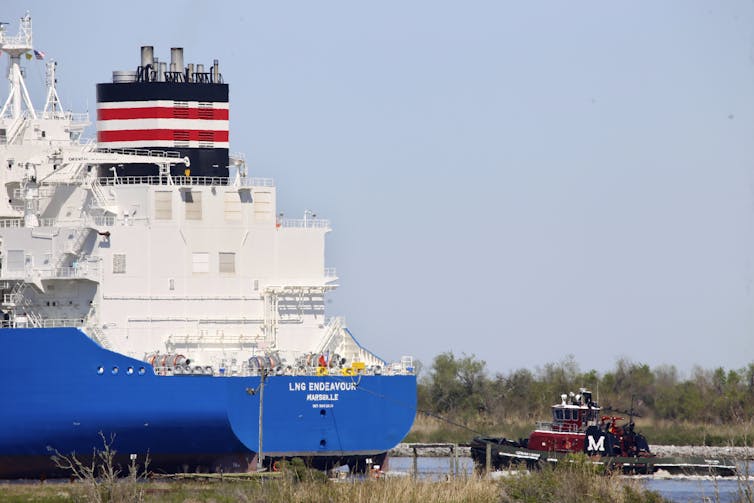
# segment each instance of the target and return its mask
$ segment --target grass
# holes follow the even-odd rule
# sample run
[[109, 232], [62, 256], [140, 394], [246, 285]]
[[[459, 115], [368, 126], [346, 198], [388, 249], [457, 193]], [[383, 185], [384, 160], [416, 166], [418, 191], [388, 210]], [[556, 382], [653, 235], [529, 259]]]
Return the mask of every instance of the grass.
[[645, 489], [636, 481], [603, 474], [583, 457], [575, 457], [571, 463], [564, 463], [534, 472], [518, 472], [509, 477], [496, 479], [466, 476], [439, 481], [424, 480], [406, 476], [391, 478], [354, 478], [335, 481], [327, 479], [322, 472], [307, 468], [299, 458], [281, 465], [276, 477], [245, 480], [221, 478], [168, 482], [148, 479], [133, 461], [127, 473], [115, 465], [111, 442], [104, 441], [104, 451], [95, 452], [91, 464], [83, 464], [74, 457], [55, 454], [54, 458], [58, 466], [67, 468], [72, 475], [72, 483], [24, 484], [10, 484], [0, 487], [0, 500], [12, 502], [36, 502], [149, 503], [153, 502], [182, 503], [214, 502], [325, 503], [356, 500], [360, 503], [427, 502], [447, 503], [458, 502], [500, 503], [527, 502], [548, 503], [562, 502], [660, 503], [664, 501], [659, 495]]
[[505, 480], [501, 487], [501, 503], [526, 502], [526, 503], [567, 501], [573, 503], [659, 503], [667, 501], [656, 492], [648, 491], [636, 479], [628, 479], [615, 474], [605, 474], [602, 467], [590, 463], [585, 455], [575, 455], [567, 462], [560, 463], [556, 466], [547, 466], [537, 472], [529, 472]]
[[[316, 479], [300, 480], [290, 477], [264, 481], [164, 482], [125, 482], [119, 497], [105, 501], [120, 502], [214, 503], [247, 502], [294, 503], [298, 502], [325, 503], [356, 500], [360, 503], [427, 502], [449, 503], [458, 502], [485, 503], [532, 502], [543, 503], [567, 501], [572, 502], [658, 503], [665, 501], [654, 493], [645, 490], [634, 481], [603, 476], [588, 472], [548, 470], [496, 480], [471, 477], [438, 482], [419, 480], [408, 477], [380, 479], [333, 481]], [[90, 490], [81, 482], [61, 484], [40, 484], [0, 486], [0, 500], [13, 502], [92, 502]]]

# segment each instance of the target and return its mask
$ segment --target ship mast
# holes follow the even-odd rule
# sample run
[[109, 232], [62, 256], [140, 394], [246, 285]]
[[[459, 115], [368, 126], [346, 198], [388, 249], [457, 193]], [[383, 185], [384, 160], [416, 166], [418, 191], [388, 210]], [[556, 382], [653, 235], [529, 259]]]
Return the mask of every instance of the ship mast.
[[11, 36], [5, 33], [5, 25], [0, 25], [0, 51], [6, 52], [10, 58], [10, 66], [8, 76], [10, 84], [10, 91], [7, 99], [0, 112], [0, 117], [7, 117], [9, 112], [12, 119], [18, 119], [22, 114], [22, 100], [32, 118], [37, 118], [22, 75], [20, 64], [21, 55], [26, 54], [33, 50], [32, 39], [32, 27], [30, 13], [21, 18], [19, 35]]
[[57, 61], [49, 60], [46, 65], [46, 75], [47, 95], [45, 105], [43, 111], [43, 116], [46, 118], [64, 118], [65, 114], [56, 88], [57, 79], [55, 74], [57, 65]]

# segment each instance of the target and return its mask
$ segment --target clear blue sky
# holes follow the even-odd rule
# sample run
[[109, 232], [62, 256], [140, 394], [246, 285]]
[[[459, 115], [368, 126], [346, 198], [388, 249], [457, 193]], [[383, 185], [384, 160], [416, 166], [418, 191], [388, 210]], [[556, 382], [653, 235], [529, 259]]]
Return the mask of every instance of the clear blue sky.
[[[95, 110], [95, 83], [110, 80], [112, 70], [136, 69], [141, 45], [154, 45], [157, 57], [168, 61], [170, 46], [184, 46], [186, 62], [210, 64], [217, 57], [231, 90], [231, 150], [245, 152], [254, 176], [272, 176], [277, 182], [280, 210], [293, 217], [310, 208], [334, 223], [329, 237], [327, 265], [337, 267], [341, 288], [331, 296], [330, 314], [344, 314], [356, 337], [387, 359], [410, 353], [427, 364], [439, 352], [477, 354], [493, 372], [537, 367], [573, 354], [582, 369], [610, 370], [619, 356], [652, 365], [673, 364], [686, 373], [694, 366], [737, 368], [754, 361], [754, 5], [751, 1], [513, 2], [380, 1], [212, 2], [197, 1], [57, 2], [36, 1], [4, 3], [0, 21], [11, 21], [11, 34], [27, 8], [33, 15], [35, 46], [60, 62], [59, 89], [66, 108]], [[27, 69], [35, 96], [41, 94], [43, 66], [37, 63]]]

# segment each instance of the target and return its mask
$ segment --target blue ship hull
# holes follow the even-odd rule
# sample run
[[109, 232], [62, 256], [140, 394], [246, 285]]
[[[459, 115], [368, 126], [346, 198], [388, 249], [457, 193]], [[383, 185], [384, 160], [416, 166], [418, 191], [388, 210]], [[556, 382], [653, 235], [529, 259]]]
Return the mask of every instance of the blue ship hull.
[[[259, 449], [260, 377], [180, 376], [157, 376], [147, 363], [101, 348], [78, 329], [72, 328], [0, 329], [0, 384], [0, 478], [50, 476], [55, 470], [50, 458], [53, 452], [87, 454], [103, 448], [103, 436], [112, 442], [112, 448], [125, 459], [134, 453], [142, 461], [148, 452], [152, 469], [172, 472], [201, 469], [247, 470]], [[403, 439], [413, 423], [416, 407], [416, 376], [296, 376], [278, 375], [265, 378], [263, 410], [263, 454], [274, 458], [298, 456], [313, 458], [325, 467], [362, 456], [374, 456], [389, 450]]]

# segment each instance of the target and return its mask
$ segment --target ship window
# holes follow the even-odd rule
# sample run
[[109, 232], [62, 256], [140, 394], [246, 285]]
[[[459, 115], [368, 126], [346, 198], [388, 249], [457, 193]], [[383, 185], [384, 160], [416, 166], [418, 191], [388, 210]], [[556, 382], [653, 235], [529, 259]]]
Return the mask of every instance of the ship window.
[[182, 191], [183, 197], [185, 204], [185, 216], [186, 220], [202, 220], [202, 193], [198, 191]]
[[562, 420], [563, 418], [563, 410], [561, 409], [558, 409], [554, 410], [554, 416], [556, 420]]
[[203, 252], [194, 252], [192, 255], [192, 271], [195, 273], [209, 273], [209, 253]]
[[172, 219], [172, 191], [156, 191], [154, 201], [154, 211], [156, 220], [168, 220]]
[[126, 254], [113, 254], [113, 274], [126, 274]]
[[274, 209], [272, 193], [269, 191], [255, 191], [253, 195], [255, 213], [254, 214], [256, 222], [267, 221], [271, 221], [273, 216], [273, 209]]
[[564, 417], [567, 421], [568, 420], [572, 419], [572, 413], [571, 409], [566, 409], [564, 412]]
[[234, 191], [224, 193], [224, 212], [226, 221], [241, 221], [241, 201], [239, 192]]
[[174, 289], [175, 291], [175, 280], [171, 278], [170, 280], [169, 278], [169, 290], [173, 291]]
[[256, 278], [253, 282], [253, 289], [254, 291], [258, 291], [259, 289], [259, 280], [257, 279]]
[[235, 253], [231, 252], [219, 252], [219, 273], [235, 273]]

